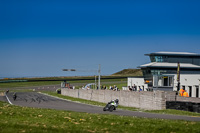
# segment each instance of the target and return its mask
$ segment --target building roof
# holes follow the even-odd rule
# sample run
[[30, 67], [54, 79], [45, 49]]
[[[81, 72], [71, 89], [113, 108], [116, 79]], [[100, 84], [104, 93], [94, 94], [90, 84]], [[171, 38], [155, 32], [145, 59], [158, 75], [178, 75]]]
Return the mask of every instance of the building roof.
[[148, 54], [144, 54], [148, 56], [153, 55], [162, 55], [175, 56], [196, 56], [200, 57], [200, 54], [195, 53], [183, 52], [166, 52], [160, 51], [162, 52], [156, 52]]
[[[139, 68], [148, 68], [146, 67], [153, 68], [177, 68], [177, 63], [173, 63], [159, 62], [153, 62], [139, 66]], [[200, 66], [188, 63], [180, 63], [180, 68], [185, 68], [196, 69], [200, 69]]]

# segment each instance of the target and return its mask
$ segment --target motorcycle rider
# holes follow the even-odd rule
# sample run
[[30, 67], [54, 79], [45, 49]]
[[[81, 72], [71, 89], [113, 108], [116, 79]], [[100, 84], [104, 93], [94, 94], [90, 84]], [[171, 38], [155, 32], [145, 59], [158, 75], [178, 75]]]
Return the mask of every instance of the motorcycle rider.
[[116, 100], [112, 100], [108, 103], [117, 103], [118, 105], [119, 101], [117, 98]]
[[[103, 110], [105, 111], [108, 110], [112, 111], [112, 110], [116, 110], [116, 109], [119, 104], [119, 100], [117, 98], [116, 100], [112, 100], [109, 102], [108, 103], [106, 106], [106, 108], [105, 106]], [[112, 108], [113, 109], [111, 109], [111, 108]]]
[[13, 100], [15, 101], [17, 97], [16, 91], [13, 95]]
[[115, 102], [118, 106], [119, 103], [119, 100], [117, 99], [116, 98]]

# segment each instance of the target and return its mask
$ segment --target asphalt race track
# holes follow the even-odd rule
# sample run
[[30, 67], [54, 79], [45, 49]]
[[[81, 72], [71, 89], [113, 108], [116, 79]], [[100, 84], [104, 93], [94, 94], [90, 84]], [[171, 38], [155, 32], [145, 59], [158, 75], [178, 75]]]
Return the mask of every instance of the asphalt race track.
[[[18, 92], [17, 94], [17, 98], [14, 102], [13, 97], [13, 93], [8, 93], [7, 96], [10, 102], [15, 105], [22, 106], [31, 107], [42, 108], [55, 109], [60, 110], [64, 110], [80, 112], [94, 113], [103, 114], [109, 114], [126, 116], [139, 117], [153, 118], [164, 119], [181, 120], [196, 121], [200, 121], [200, 117], [192, 117], [184, 116], [170, 115], [160, 114], [148, 113], [131, 111], [123, 110], [118, 109], [112, 112], [107, 111], [103, 111], [103, 107], [101, 107], [90, 105], [80, 103], [69, 101], [62, 99], [54, 97], [39, 93], [35, 92]], [[6, 98], [4, 97], [5, 98], [0, 98], [1, 101], [5, 101]]]

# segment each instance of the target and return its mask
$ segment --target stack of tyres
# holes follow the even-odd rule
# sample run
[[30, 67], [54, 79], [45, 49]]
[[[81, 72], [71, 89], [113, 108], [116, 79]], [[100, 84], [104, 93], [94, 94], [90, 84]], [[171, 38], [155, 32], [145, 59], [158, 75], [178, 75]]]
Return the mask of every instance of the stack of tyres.
[[199, 113], [200, 113], [200, 103], [196, 103], [195, 106], [196, 104], [196, 112]]
[[182, 109], [181, 105], [182, 106], [181, 102], [176, 101], [175, 104], [176, 111], [177, 110], [182, 110]]
[[191, 102], [189, 102], [187, 103], [188, 107], [188, 111], [191, 111], [192, 113], [193, 109], [193, 103]]
[[166, 109], [172, 109], [181, 110], [195, 112], [200, 113], [200, 103], [187, 102], [173, 101], [167, 101], [166, 104]]
[[198, 110], [199, 106], [198, 103], [194, 103], [193, 106], [193, 112], [197, 112], [198, 114], [198, 112], [199, 108]]

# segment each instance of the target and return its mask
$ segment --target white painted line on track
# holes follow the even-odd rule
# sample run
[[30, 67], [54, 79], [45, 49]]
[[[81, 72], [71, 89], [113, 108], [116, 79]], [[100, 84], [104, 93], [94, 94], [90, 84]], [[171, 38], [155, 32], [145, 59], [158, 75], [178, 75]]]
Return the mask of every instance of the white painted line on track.
[[7, 96], [6, 92], [5, 95], [8, 101], [12, 106], [13, 104], [12, 103]]

